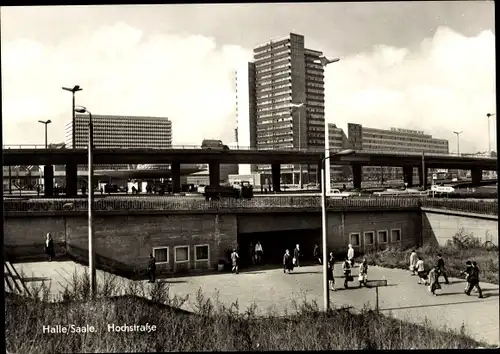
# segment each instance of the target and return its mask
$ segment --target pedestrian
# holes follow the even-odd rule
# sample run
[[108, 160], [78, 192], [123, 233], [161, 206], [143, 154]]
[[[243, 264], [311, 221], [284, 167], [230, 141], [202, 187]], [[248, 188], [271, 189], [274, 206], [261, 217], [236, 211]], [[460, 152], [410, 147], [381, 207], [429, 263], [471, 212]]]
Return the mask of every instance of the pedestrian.
[[348, 247], [347, 257], [349, 261], [351, 267], [354, 267], [354, 250], [351, 244], [349, 244]]
[[334, 288], [335, 283], [334, 274], [334, 267], [335, 259], [332, 251], [329, 254], [327, 266], [328, 270], [327, 271], [327, 276], [330, 288], [332, 291], [336, 291], [335, 286]]
[[474, 261], [473, 260], [472, 265], [468, 279], [468, 286], [465, 292], [466, 295], [469, 296], [473, 288], [476, 288], [479, 293], [479, 298], [483, 298], [482, 290], [480, 287], [479, 282], [479, 278], [480, 270], [477, 265], [478, 264]]
[[231, 254], [232, 268], [232, 272], [236, 274], [239, 274], [238, 264], [239, 256], [236, 248], [234, 248], [232, 253]]
[[255, 248], [252, 242], [251, 242], [249, 246], [248, 254], [249, 258], [249, 264], [255, 264]]
[[358, 278], [359, 282], [359, 286], [361, 287], [361, 285], [367, 286], [367, 276], [368, 266], [366, 257], [364, 257], [362, 262], [360, 266], [360, 269]]
[[256, 263], [260, 265], [262, 261], [263, 253], [263, 249], [261, 244], [258, 240], [255, 246]]
[[149, 256], [148, 266], [147, 271], [149, 279], [149, 283], [153, 283], [155, 282], [156, 268], [156, 260], [152, 253], [150, 253]]
[[437, 256], [438, 256], [437, 265], [439, 269], [439, 275], [444, 277], [445, 281], [445, 284], [449, 284], [449, 282], [446, 271], [445, 270], [445, 264], [441, 254], [439, 252]]
[[415, 250], [412, 250], [411, 254], [410, 255], [410, 259], [409, 264], [410, 262], [409, 268], [412, 273], [411, 275], [413, 276], [416, 275], [416, 270], [417, 266], [418, 256]]
[[467, 291], [468, 287], [468, 280], [470, 275], [472, 271], [472, 263], [469, 259], [465, 264], [466, 264], [466, 267], [463, 272], [462, 270], [460, 273], [461, 275], [465, 275], [466, 284], [465, 291]]
[[300, 248], [299, 244], [296, 244], [296, 246], [294, 250], [294, 256], [293, 260], [294, 266], [299, 267], [300, 267], [300, 261], [301, 255]]
[[319, 264], [322, 264], [322, 261], [320, 253], [320, 249], [318, 245], [316, 243], [313, 250], [313, 258], [318, 261]]
[[285, 253], [283, 257], [283, 271], [284, 273], [288, 272], [289, 274], [292, 270], [293, 271], [294, 266], [293, 263], [292, 256], [290, 253], [289, 249], [286, 249]]
[[48, 261], [51, 262], [54, 257], [55, 259], [55, 252], [54, 243], [50, 233], [47, 233], [46, 237], [45, 246], [45, 253], [46, 253], [48, 257]]
[[434, 266], [429, 272], [428, 276], [429, 280], [429, 290], [433, 295], [437, 295], [434, 290], [441, 289], [439, 282], [440, 269], [439, 265]]
[[418, 284], [421, 284], [423, 280], [425, 286], [426, 284], [427, 286], [428, 281], [427, 283], [428, 278], [425, 269], [424, 261], [422, 260], [420, 256], [416, 257], [418, 258], [416, 266], [417, 272], [418, 278], [419, 276]]
[[344, 274], [344, 286], [346, 290], [348, 287], [348, 282], [351, 281], [352, 281], [351, 271], [350, 267], [351, 269], [350, 263], [347, 257], [346, 256], [342, 265], [342, 269]]

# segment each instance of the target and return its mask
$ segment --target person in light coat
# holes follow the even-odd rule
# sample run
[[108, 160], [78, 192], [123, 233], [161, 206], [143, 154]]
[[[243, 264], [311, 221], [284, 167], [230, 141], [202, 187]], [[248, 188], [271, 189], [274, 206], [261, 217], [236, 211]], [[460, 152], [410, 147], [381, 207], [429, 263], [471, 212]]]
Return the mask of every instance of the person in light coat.
[[261, 264], [263, 255], [263, 249], [261, 244], [260, 241], [258, 241], [255, 246], [255, 252], [256, 260], [256, 264]]
[[349, 244], [348, 247], [347, 258], [349, 262], [351, 267], [354, 267], [354, 250], [351, 244]]
[[409, 268], [412, 273], [412, 275], [416, 275], [416, 270], [418, 258], [418, 256], [415, 250], [412, 250], [411, 255], [410, 253]]
[[440, 270], [439, 266], [436, 266], [430, 270], [428, 275], [429, 281], [429, 291], [434, 295], [438, 295], [434, 292], [436, 291], [434, 290], [441, 289], [441, 286], [438, 281]]

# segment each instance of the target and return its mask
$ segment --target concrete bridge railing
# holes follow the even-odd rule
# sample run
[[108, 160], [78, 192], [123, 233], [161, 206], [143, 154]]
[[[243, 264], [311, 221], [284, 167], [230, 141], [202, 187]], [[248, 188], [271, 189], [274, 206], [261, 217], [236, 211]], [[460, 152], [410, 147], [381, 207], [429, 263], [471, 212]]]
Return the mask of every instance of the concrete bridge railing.
[[[216, 212], [220, 211], [227, 212], [250, 211], [261, 212], [284, 211], [304, 211], [321, 210], [321, 196], [288, 196], [284, 195], [254, 198], [249, 200], [241, 199], [224, 199], [217, 201], [210, 201], [189, 197], [157, 197], [126, 199], [122, 198], [104, 198], [95, 200], [94, 210], [98, 212], [123, 211], [129, 212], [154, 211], [202, 212], [207, 211]], [[498, 202], [490, 202], [450, 199], [421, 198], [417, 197], [385, 197], [378, 198], [327, 199], [327, 206], [328, 210], [403, 209], [407, 209], [424, 207], [435, 208], [482, 214], [498, 215]], [[74, 199], [60, 198], [53, 199], [4, 200], [4, 209], [7, 213], [20, 214], [34, 212], [84, 212], [88, 210], [88, 199]]]

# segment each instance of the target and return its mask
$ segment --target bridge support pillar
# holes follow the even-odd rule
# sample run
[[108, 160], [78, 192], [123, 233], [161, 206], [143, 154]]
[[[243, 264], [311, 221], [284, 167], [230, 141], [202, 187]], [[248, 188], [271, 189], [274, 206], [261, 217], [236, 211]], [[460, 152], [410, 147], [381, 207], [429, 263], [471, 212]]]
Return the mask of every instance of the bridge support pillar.
[[66, 183], [66, 196], [69, 197], [75, 197], [77, 196], [78, 188], [77, 164], [73, 163], [69, 163], [65, 165]]
[[413, 187], [413, 166], [403, 166], [403, 172], [404, 182], [407, 183], [407, 187]]
[[281, 167], [281, 165], [276, 163], [271, 165], [272, 178], [272, 182], [273, 192], [279, 192], [280, 190]]
[[354, 164], [352, 165], [353, 181], [353, 187], [356, 189], [361, 189], [362, 175], [362, 166], [358, 164]]
[[419, 166], [418, 169], [419, 179], [420, 185], [425, 191], [427, 188], [428, 172], [427, 168], [422, 168], [422, 166]]
[[[175, 162], [171, 164], [172, 182], [172, 192], [175, 193], [180, 193], [181, 191], [180, 168], [180, 164], [179, 162]], [[211, 178], [212, 171], [212, 167], [210, 167], [210, 176]]]
[[220, 182], [220, 164], [217, 162], [210, 162], [209, 165], [209, 178], [210, 186], [219, 186]]
[[482, 170], [478, 168], [474, 168], [472, 169], [471, 170], [471, 181], [473, 185], [477, 185], [481, 182], [482, 178]]
[[45, 165], [44, 168], [44, 195], [47, 197], [52, 197], [54, 193], [54, 166], [52, 165]]

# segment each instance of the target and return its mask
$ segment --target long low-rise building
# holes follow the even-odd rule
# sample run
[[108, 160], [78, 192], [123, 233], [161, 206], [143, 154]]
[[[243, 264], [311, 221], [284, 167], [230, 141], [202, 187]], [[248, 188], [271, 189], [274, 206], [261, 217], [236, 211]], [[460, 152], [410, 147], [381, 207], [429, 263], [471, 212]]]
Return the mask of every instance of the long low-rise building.
[[[396, 152], [405, 152], [431, 154], [449, 154], [449, 144], [448, 140], [435, 138], [430, 134], [426, 134], [422, 131], [413, 130], [398, 128], [382, 129], [365, 127], [360, 124], [348, 123], [348, 135], [349, 147], [356, 150], [371, 151]], [[399, 167], [364, 166], [363, 169], [363, 180], [390, 180], [403, 178], [403, 170]], [[418, 177], [418, 173], [415, 168], [414, 177]]]

